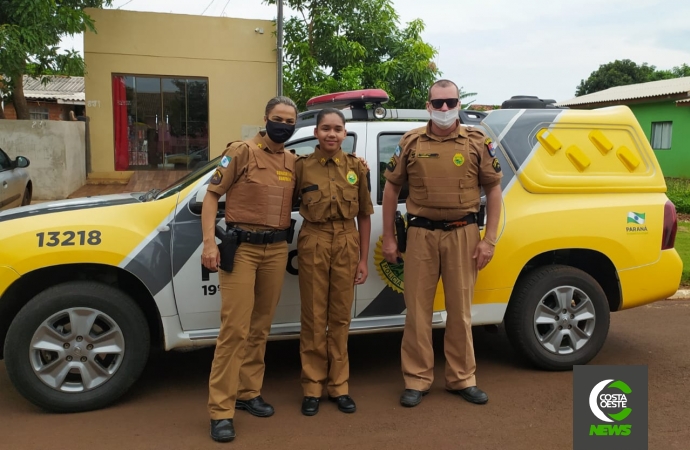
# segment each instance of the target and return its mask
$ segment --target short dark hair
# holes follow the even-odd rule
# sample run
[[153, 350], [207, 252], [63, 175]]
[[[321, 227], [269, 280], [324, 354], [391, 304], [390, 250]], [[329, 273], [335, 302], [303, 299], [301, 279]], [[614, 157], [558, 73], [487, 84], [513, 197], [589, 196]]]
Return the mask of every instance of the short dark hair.
[[431, 89], [436, 86], [443, 87], [454, 86], [457, 90], [458, 94], [458, 98], [460, 97], [460, 93], [458, 87], [453, 81], [445, 79], [440, 79], [433, 83], [430, 87], [428, 93], [428, 100], [431, 100]]
[[270, 113], [277, 105], [282, 104], [293, 107], [297, 116], [299, 113], [297, 106], [293, 100], [288, 97], [284, 96], [278, 96], [271, 99], [267, 104], [265, 110], [265, 114], [267, 117]]
[[321, 110], [320, 110], [316, 118], [316, 126], [318, 127], [322, 121], [325, 116], [330, 114], [334, 114], [338, 115], [341, 119], [343, 123], [344, 126], [346, 122], [344, 114], [339, 110], [334, 108], [326, 108]]

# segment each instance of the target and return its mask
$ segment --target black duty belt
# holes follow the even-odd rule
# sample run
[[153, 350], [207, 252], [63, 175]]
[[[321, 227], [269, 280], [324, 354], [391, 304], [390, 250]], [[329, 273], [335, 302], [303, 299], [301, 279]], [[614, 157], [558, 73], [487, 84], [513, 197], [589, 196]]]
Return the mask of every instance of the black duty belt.
[[435, 221], [422, 217], [408, 214], [408, 227], [419, 227], [431, 230], [437, 230], [439, 229], [447, 231], [458, 228], [477, 223], [477, 214], [471, 213], [457, 220], [447, 221]]
[[228, 224], [227, 232], [236, 235], [238, 238], [238, 243], [247, 243], [257, 245], [270, 244], [287, 240], [289, 233], [289, 229], [281, 230], [259, 231], [254, 231], [244, 230], [240, 228], [234, 227], [232, 225]]

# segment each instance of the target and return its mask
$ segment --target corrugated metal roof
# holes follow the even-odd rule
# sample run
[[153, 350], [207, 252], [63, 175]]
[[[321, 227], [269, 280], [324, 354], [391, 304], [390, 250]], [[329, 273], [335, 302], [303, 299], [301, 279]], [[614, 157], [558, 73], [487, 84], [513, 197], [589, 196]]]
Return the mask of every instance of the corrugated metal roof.
[[686, 99], [684, 100], [680, 100], [675, 103], [677, 104], [682, 104], [682, 106], [690, 106], [690, 99]]
[[43, 77], [35, 79], [25, 75], [23, 81], [25, 98], [30, 99], [46, 99], [59, 100], [73, 102], [85, 102], [85, 86], [83, 77], [50, 76], [48, 82], [43, 84], [42, 79], [46, 77]]
[[690, 96], [690, 77], [682, 77], [673, 79], [656, 81], [637, 84], [613, 87], [605, 90], [585, 95], [561, 102], [557, 103], [557, 106], [567, 106], [609, 102], [620, 101], [686, 93]]

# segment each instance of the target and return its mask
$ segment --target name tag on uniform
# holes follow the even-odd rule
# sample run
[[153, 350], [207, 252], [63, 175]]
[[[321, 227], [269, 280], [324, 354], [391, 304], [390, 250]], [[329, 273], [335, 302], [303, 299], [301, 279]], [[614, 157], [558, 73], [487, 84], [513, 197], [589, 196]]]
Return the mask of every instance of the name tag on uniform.
[[318, 185], [312, 185], [307, 187], [306, 187], [301, 190], [301, 193], [305, 193], [318, 190]]
[[417, 158], [438, 158], [440, 154], [436, 153], [418, 153], [417, 156]]

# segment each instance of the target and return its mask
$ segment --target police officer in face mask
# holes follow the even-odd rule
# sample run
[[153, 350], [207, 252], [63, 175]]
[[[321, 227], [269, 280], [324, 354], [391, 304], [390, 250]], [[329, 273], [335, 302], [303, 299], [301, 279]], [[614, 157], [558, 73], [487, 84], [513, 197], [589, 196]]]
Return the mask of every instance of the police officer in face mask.
[[[219, 271], [221, 299], [221, 325], [210, 375], [208, 409], [211, 421], [211, 437], [218, 442], [230, 442], [235, 438], [234, 415], [236, 409], [245, 410], [257, 417], [268, 417], [274, 414], [274, 408], [262, 399], [261, 390], [264, 374], [264, 358], [266, 343], [276, 306], [279, 300], [288, 258], [288, 242], [292, 240], [293, 224], [291, 220], [292, 201], [295, 184], [295, 155], [284, 149], [284, 144], [294, 133], [298, 110], [294, 102], [286, 97], [275, 97], [267, 103], [265, 114], [266, 130], [249, 140], [230, 143], [212, 177], [203, 204], [202, 221], [204, 246], [201, 263], [211, 271]], [[215, 239], [216, 218], [219, 198], [226, 194], [225, 220], [227, 228], [221, 253]]]
[[[400, 399], [402, 406], [415, 407], [432, 386], [434, 361], [431, 326], [434, 298], [440, 276], [443, 280], [447, 316], [444, 345], [446, 358], [445, 389], [475, 404], [486, 404], [489, 396], [476, 386], [475, 372], [476, 368], [471, 329], [471, 304], [478, 271], [491, 262], [496, 241], [502, 194], [500, 183], [502, 175], [492, 142], [478, 128], [462, 126], [459, 122], [459, 90], [456, 84], [448, 80], [439, 80], [430, 88], [427, 106], [431, 119], [427, 125], [404, 134], [384, 174], [387, 180], [383, 197], [383, 253], [386, 260], [394, 264], [399, 257], [394, 230], [394, 219], [399, 193], [403, 184], [408, 182], [409, 194], [407, 199], [408, 225], [406, 256], [404, 261], [405, 299], [407, 310], [401, 353], [405, 389]], [[481, 240], [477, 223], [481, 188], [485, 191], [487, 199], [487, 219], [485, 236]]]

